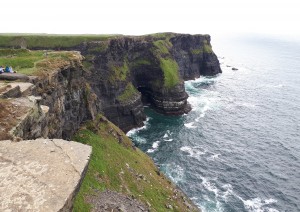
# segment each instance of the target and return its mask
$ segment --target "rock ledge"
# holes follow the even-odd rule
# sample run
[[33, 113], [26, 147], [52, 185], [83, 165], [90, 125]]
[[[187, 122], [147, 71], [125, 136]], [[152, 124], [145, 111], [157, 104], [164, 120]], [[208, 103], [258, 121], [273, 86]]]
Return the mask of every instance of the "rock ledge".
[[0, 141], [0, 211], [70, 211], [72, 208], [72, 202], [84, 176], [87, 168], [92, 149], [89, 146], [75, 142], [58, 139], [38, 139], [36, 140], [28, 140], [19, 142], [5, 141]]

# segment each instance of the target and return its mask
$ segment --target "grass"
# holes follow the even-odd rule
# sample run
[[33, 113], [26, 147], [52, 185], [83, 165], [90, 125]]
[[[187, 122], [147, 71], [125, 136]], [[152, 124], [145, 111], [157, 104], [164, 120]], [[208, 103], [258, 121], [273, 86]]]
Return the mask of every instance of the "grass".
[[167, 32], [165, 33], [156, 33], [145, 35], [146, 36], [150, 36], [157, 39], [169, 39], [175, 36], [175, 33]]
[[179, 73], [179, 69], [178, 65], [175, 60], [174, 60], [170, 58], [160, 58], [160, 66], [163, 71], [164, 75], [164, 86], [168, 88], [171, 88], [175, 86], [180, 82]]
[[61, 35], [41, 34], [0, 34], [0, 46], [3, 47], [29, 48], [64, 48], [68, 48], [76, 46], [84, 42], [93, 41], [104, 41], [113, 38], [118, 37], [118, 35]]
[[92, 70], [94, 66], [93, 63], [92, 63], [88, 61], [83, 61], [82, 63], [85, 69], [85, 70], [90, 71]]
[[70, 59], [76, 55], [72, 52], [61, 52], [47, 51], [47, 57], [45, 51], [39, 51], [41, 50], [33, 51], [25, 49], [0, 49], [0, 65], [5, 66], [12, 66], [13, 69], [19, 73], [27, 75], [37, 75], [43, 72], [52, 70], [59, 67], [65, 65], [70, 62]]
[[213, 53], [213, 52], [211, 44], [208, 43], [207, 40], [204, 40], [203, 43], [203, 52], [205, 53], [209, 53], [207, 54]]
[[129, 100], [135, 95], [138, 93], [137, 89], [135, 88], [131, 82], [129, 83], [128, 83], [125, 89], [122, 94], [117, 97], [117, 98], [121, 103], [125, 103]]
[[109, 45], [108, 46], [108, 42], [104, 42], [100, 43], [96, 46], [98, 47], [90, 48], [89, 47], [88, 52], [92, 54], [102, 53], [106, 51], [107, 50]]
[[110, 64], [108, 65], [110, 70], [110, 75], [109, 80], [112, 84], [113, 83], [116, 81], [125, 81], [127, 77], [127, 75], [129, 71], [129, 69], [127, 61], [125, 60], [123, 63], [123, 65]]
[[161, 54], [169, 54], [169, 49], [172, 47], [172, 43], [168, 40], [156, 40], [158, 41], [154, 41], [153, 43], [155, 47], [159, 50]]
[[[78, 193], [75, 199], [73, 212], [81, 212], [90, 211], [92, 207], [86, 200], [98, 191], [102, 191], [108, 189], [133, 196], [143, 202], [151, 204], [151, 211], [166, 211], [165, 205], [169, 204], [173, 206], [174, 211], [189, 211], [183, 202], [183, 196], [173, 199], [175, 186], [162, 174], [158, 170], [151, 159], [144, 153], [138, 149], [133, 148], [131, 140], [119, 129], [101, 115], [93, 122], [89, 122], [79, 130], [73, 139], [79, 142], [86, 144], [91, 145], [93, 149], [88, 169], [85, 177]], [[141, 179], [139, 176], [143, 176]]]
[[201, 49], [192, 49], [191, 52], [192, 54], [197, 55], [204, 53], [203, 52], [203, 50]]
[[149, 60], [145, 59], [136, 59], [138, 60], [134, 60], [131, 64], [133, 67], [137, 67], [147, 65], [151, 65], [151, 62]]

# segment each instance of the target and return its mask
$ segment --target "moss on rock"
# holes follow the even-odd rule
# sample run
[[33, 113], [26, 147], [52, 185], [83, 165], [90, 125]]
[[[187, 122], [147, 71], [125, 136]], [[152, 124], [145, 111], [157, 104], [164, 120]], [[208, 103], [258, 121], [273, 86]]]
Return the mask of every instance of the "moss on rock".
[[129, 83], [128, 83], [126, 87], [125, 88], [125, 89], [122, 94], [117, 97], [118, 100], [122, 103], [124, 103], [131, 100], [131, 98], [137, 94], [138, 92], [136, 88], [135, 88], [131, 82]]
[[180, 82], [179, 73], [179, 67], [175, 60], [174, 60], [170, 58], [160, 58], [160, 66], [164, 74], [164, 83], [165, 87], [170, 88], [174, 87], [175, 86]]
[[113, 83], [117, 81], [125, 81], [127, 77], [127, 75], [129, 71], [129, 69], [127, 61], [125, 60], [123, 63], [123, 65], [118, 65], [113, 63], [108, 65], [109, 67], [110, 73], [109, 80], [112, 84]]

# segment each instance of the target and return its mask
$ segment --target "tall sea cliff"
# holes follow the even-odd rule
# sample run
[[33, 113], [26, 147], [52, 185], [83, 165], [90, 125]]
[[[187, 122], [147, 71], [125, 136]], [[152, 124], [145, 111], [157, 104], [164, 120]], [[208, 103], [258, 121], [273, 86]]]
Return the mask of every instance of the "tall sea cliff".
[[[92, 178], [97, 181], [95, 188], [107, 188], [138, 197], [140, 192], [143, 197], [139, 199], [146, 204], [145, 208], [164, 208], [182, 211], [196, 210], [192, 203], [187, 200], [185, 196], [170, 183], [171, 193], [180, 193], [182, 200], [170, 196], [164, 191], [156, 191], [164, 193], [163, 197], [158, 195], [159, 200], [153, 200], [153, 194], [147, 194], [149, 185], [144, 185], [136, 189], [125, 183], [133, 180], [124, 179], [118, 172], [128, 173], [139, 185], [138, 178], [148, 182], [156, 181], [164, 184], [166, 179], [162, 177], [162, 181], [155, 179], [163, 176], [152, 164], [142, 170], [129, 159], [121, 162], [121, 167], [115, 174], [121, 177], [116, 181], [127, 189], [116, 189], [115, 184], [107, 184], [106, 180], [113, 181], [111, 173], [107, 175], [96, 174], [106, 170], [97, 170], [104, 167], [102, 163], [110, 157], [109, 153], [100, 148], [103, 144], [96, 145], [90, 140], [97, 136], [114, 144], [115, 140], [122, 147], [119, 151], [132, 152], [129, 157], [141, 166], [153, 163], [145, 154], [140, 152], [135, 149], [124, 133], [135, 127], [141, 127], [146, 118], [143, 105], [148, 104], [159, 112], [168, 115], [179, 115], [190, 112], [191, 107], [187, 101], [188, 96], [184, 86], [184, 80], [194, 79], [203, 76], [210, 76], [221, 73], [219, 62], [212, 49], [209, 35], [195, 35], [168, 33], [161, 33], [144, 36], [123, 36], [119, 35], [101, 36], [17, 35], [0, 35], [1, 62], [12, 63], [20, 74], [24, 73], [30, 77], [21, 79], [31, 84], [25, 93], [21, 90], [15, 95], [5, 96], [10, 88], [3, 80], [3, 92], [7, 92], [1, 98], [9, 100], [1, 100], [1, 104], [16, 104], [10, 101], [20, 102], [18, 98], [37, 97], [32, 103], [35, 113], [27, 113], [26, 118], [12, 123], [11, 129], [4, 139], [21, 140], [43, 138], [60, 138], [68, 140], [77, 140], [83, 143], [93, 146], [93, 152], [91, 156], [92, 166], [87, 169], [87, 176], [83, 181], [83, 192], [76, 204], [77, 209], [83, 207], [86, 201], [85, 197], [93, 187], [88, 186]], [[96, 163], [99, 154], [108, 154], [107, 158], [103, 158]], [[172, 198], [174, 203], [166, 203], [165, 198]], [[27, 60], [34, 57], [38, 59], [28, 62]], [[135, 173], [144, 172], [136, 178]], [[137, 159], [138, 154], [142, 154], [141, 159]], [[0, 79], [7, 80], [3, 74]], [[114, 155], [117, 149], [111, 149]], [[47, 107], [46, 113], [42, 108]], [[122, 130], [116, 129], [114, 124]], [[17, 126], [12, 125], [18, 122]], [[113, 163], [114, 159], [108, 162]]]

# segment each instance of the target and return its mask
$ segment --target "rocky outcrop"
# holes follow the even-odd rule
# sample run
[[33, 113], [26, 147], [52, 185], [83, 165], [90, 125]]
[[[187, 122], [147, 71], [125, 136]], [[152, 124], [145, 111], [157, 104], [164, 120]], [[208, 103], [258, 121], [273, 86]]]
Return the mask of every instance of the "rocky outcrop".
[[28, 81], [29, 79], [29, 77], [23, 74], [15, 73], [0, 73], [0, 80], [6, 80], [13, 81], [17, 80], [22, 81]]
[[73, 53], [77, 55], [76, 57], [68, 63], [62, 66], [58, 67], [53, 71], [44, 76], [41, 76], [34, 80], [36, 86], [33, 92], [34, 95], [41, 97], [40, 103], [49, 107], [48, 124], [48, 133], [47, 137], [52, 138], [59, 138], [70, 139], [72, 135], [76, 132], [82, 122], [93, 118], [95, 114], [100, 111], [98, 98], [92, 92], [84, 77], [84, 71], [82, 65], [82, 56], [78, 53]]
[[180, 73], [184, 80], [188, 80], [198, 78], [201, 76], [212, 76], [218, 74], [222, 72], [217, 56], [213, 53], [212, 47], [210, 43], [211, 39], [209, 35], [192, 35], [187, 34], [175, 36], [169, 40], [173, 45], [172, 53], [180, 68]]
[[71, 211], [72, 207], [72, 202], [79, 187], [86, 171], [91, 151], [91, 147], [80, 143], [56, 139], [40, 139], [36, 140], [30, 140], [18, 142], [4, 141], [0, 141], [0, 211]]
[[28, 97], [15, 98], [4, 100], [0, 100], [1, 111], [0, 112], [0, 140], [10, 139], [13, 140], [29, 139], [33, 139], [41, 137], [48, 137], [48, 131], [47, 106], [40, 106], [40, 99], [33, 96]]

